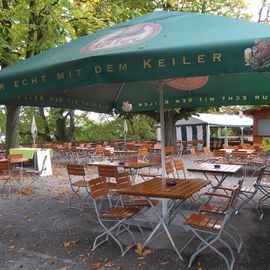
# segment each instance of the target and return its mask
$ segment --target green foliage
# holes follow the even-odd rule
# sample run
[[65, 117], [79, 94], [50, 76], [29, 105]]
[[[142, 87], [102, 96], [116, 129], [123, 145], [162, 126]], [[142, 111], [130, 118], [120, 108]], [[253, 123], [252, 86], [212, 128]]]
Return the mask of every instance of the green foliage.
[[[76, 122], [75, 141], [89, 141], [112, 140], [124, 140], [124, 116], [117, 116], [114, 120], [110, 121], [95, 122], [89, 119], [88, 113], [85, 112], [80, 115], [76, 117]], [[147, 116], [141, 115], [135, 115], [127, 121], [128, 125], [128, 129], [127, 140], [136, 140], [143, 139], [150, 140], [156, 138], [156, 127], [155, 129], [156, 122], [151, 118]]]

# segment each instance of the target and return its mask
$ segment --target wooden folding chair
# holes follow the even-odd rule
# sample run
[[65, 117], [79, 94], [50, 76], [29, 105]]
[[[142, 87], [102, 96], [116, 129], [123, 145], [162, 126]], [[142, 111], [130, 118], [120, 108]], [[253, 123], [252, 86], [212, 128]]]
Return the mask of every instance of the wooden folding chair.
[[[121, 200], [123, 205], [127, 206], [142, 207], [151, 207], [151, 203], [146, 199], [145, 198], [127, 197], [128, 198], [121, 196], [122, 199]], [[129, 188], [133, 185], [131, 185], [130, 175], [128, 174], [123, 174], [121, 175], [116, 177], [117, 189], [119, 190], [127, 188]], [[152, 204], [153, 205], [155, 205], [160, 201], [156, 200], [151, 200]]]
[[21, 187], [22, 186], [21, 182], [20, 182], [18, 177], [20, 173], [19, 171], [11, 171], [10, 164], [9, 160], [0, 160], [0, 183], [2, 183], [1, 188], [1, 190], [3, 190], [5, 186], [9, 186], [9, 196], [11, 193], [11, 188], [14, 182], [18, 183]]
[[[241, 186], [243, 179], [242, 179], [235, 188], [230, 189], [231, 193], [230, 195], [220, 194], [211, 194], [210, 197], [216, 196], [219, 198], [227, 199], [227, 201], [222, 208], [217, 208], [215, 204], [211, 205], [209, 203], [202, 208], [200, 213], [193, 214], [186, 219], [184, 223], [188, 229], [192, 231], [194, 235], [187, 243], [182, 250], [195, 238], [197, 238], [201, 241], [196, 250], [190, 258], [188, 267], [190, 267], [197, 256], [202, 252], [209, 247], [221, 257], [225, 262], [228, 269], [231, 270], [233, 269], [235, 261], [234, 253], [231, 247], [222, 237], [225, 236], [229, 237], [233, 241], [237, 248], [237, 251], [240, 252], [242, 244], [241, 236], [237, 230], [236, 232], [238, 236], [240, 244], [237, 243], [236, 239], [232, 235], [225, 230], [225, 226], [230, 223], [229, 222], [231, 218], [235, 213], [235, 207], [238, 195], [240, 191]], [[228, 249], [229, 253], [226, 258], [226, 253], [222, 253], [214, 244], [218, 242]]]
[[[30, 178], [30, 182], [31, 181], [28, 185], [29, 188], [33, 183], [37, 182], [42, 178], [42, 174], [47, 170], [46, 166], [47, 156], [44, 156], [44, 158], [42, 164], [41, 170], [33, 169], [25, 169], [23, 172], [25, 178]], [[46, 189], [45, 182], [43, 181], [41, 181], [43, 185], [44, 189]]]
[[[89, 197], [89, 180], [86, 179], [86, 175], [83, 164], [75, 164], [77, 165], [71, 164], [67, 164], [67, 167], [68, 177], [71, 189], [73, 192], [73, 194], [68, 203], [68, 208], [74, 208], [78, 209], [83, 210], [85, 202], [86, 202]], [[72, 200], [76, 197], [81, 201], [80, 206], [81, 207], [72, 207], [71, 204]], [[80, 194], [83, 190], [84, 194]]]
[[262, 219], [264, 215], [263, 207], [263, 203], [267, 200], [270, 199], [270, 182], [269, 178], [270, 174], [270, 170], [266, 170], [263, 172], [263, 176], [264, 176], [260, 183], [258, 185], [259, 190], [262, 194], [262, 196], [259, 200], [258, 202], [258, 206], [261, 216], [260, 214], [260, 219]]
[[174, 172], [178, 178], [181, 178], [181, 174], [183, 174], [183, 175], [186, 180], [186, 175], [184, 163], [182, 159], [176, 159], [174, 160], [175, 172]]
[[113, 166], [107, 165], [99, 165], [98, 168], [98, 173], [100, 177], [105, 177], [107, 181], [109, 186], [111, 190], [117, 189], [116, 178], [117, 176], [122, 174], [122, 172], [118, 172], [117, 167], [112, 165]]
[[137, 155], [138, 160], [142, 160], [145, 161], [149, 153], [147, 148], [139, 148], [138, 151], [138, 157]]
[[[103, 232], [96, 237], [93, 244], [92, 251], [109, 239], [110, 236], [116, 243], [119, 247], [121, 251], [121, 255], [124, 256], [136, 243], [134, 235], [129, 228], [132, 224], [131, 219], [140, 212], [140, 209], [136, 207], [127, 207], [129, 206], [111, 208], [110, 205], [105, 209], [101, 209], [97, 201], [105, 197], [109, 198], [110, 190], [107, 182], [105, 177], [99, 177], [89, 181], [90, 193], [90, 197], [92, 198], [97, 216], [98, 221], [103, 229]], [[127, 246], [126, 250], [119, 240], [119, 236], [126, 231], [131, 238], [133, 243]], [[122, 231], [119, 229], [123, 227]]]
[[171, 177], [175, 178], [175, 174], [174, 174], [175, 172], [174, 167], [172, 165], [172, 161], [170, 160], [168, 161], [166, 161], [165, 166], [167, 177]]
[[165, 154], [166, 156], [170, 156], [173, 157], [173, 156], [174, 152], [173, 154], [174, 150], [173, 146], [165, 146]]
[[238, 213], [241, 208], [246, 204], [247, 204], [256, 209], [256, 210], [259, 214], [259, 219], [261, 220], [263, 216], [263, 212], [262, 209], [260, 209], [258, 202], [255, 201], [254, 198], [257, 193], [258, 193], [264, 174], [265, 170], [265, 166], [263, 166], [259, 171], [256, 181], [253, 184], [253, 186], [250, 186], [242, 187], [239, 193], [239, 202], [236, 208], [236, 212]]
[[151, 155], [148, 157], [148, 161], [152, 164], [152, 166], [148, 168], [148, 172], [141, 172], [138, 174], [144, 181], [148, 179], [150, 179], [156, 177], [161, 177], [160, 171], [161, 165], [161, 156], [159, 155]]

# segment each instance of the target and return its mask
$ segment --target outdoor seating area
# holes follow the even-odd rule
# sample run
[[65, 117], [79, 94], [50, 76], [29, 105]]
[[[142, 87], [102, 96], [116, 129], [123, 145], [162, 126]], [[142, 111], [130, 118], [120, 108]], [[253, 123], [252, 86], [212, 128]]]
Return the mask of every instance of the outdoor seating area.
[[[220, 155], [210, 151], [202, 152], [198, 155], [186, 154], [179, 156], [170, 154], [166, 159], [166, 178], [161, 177], [161, 161], [160, 152], [152, 151], [138, 144], [134, 150], [124, 150], [119, 154], [114, 155], [114, 147], [107, 145], [111, 154], [109, 157], [95, 147], [89, 150], [89, 157], [85, 158], [80, 149], [72, 148], [76, 154], [72, 155], [74, 159], [63, 159], [59, 162], [59, 156], [52, 159], [53, 177], [46, 176], [42, 185], [23, 178], [11, 178], [20, 176], [16, 170], [11, 170], [12, 174], [6, 174], [2, 179], [4, 183], [1, 190], [2, 196], [12, 197], [22, 193], [24, 187], [31, 188], [36, 195], [41, 197], [56, 190], [61, 194], [64, 190], [66, 195], [61, 195], [61, 208], [67, 215], [89, 217], [101, 225], [95, 225], [100, 234], [93, 233], [93, 240], [88, 242], [88, 249], [92, 247], [92, 258], [99, 249], [103, 250], [115, 245], [119, 247], [119, 252], [114, 258], [136, 256], [137, 247], [141, 245], [141, 254], [145, 250], [150, 250], [155, 255], [155, 246], [161, 239], [164, 243], [169, 242], [165, 249], [174, 250], [179, 260], [173, 259], [176, 264], [183, 265], [183, 260], [187, 267], [193, 266], [198, 254], [207, 254], [217, 260], [219, 256], [224, 269], [237, 269], [237, 263], [241, 257], [241, 250], [247, 246], [246, 240], [248, 236], [242, 226], [237, 225], [243, 218], [242, 214], [248, 212], [257, 226], [267, 226], [269, 215], [270, 188], [269, 170], [264, 170], [267, 165], [268, 156], [262, 152], [254, 149], [249, 152], [242, 149], [238, 150], [225, 148]], [[250, 173], [243, 169], [253, 159], [262, 159], [261, 165], [249, 167]], [[52, 179], [58, 174], [62, 180], [65, 174], [65, 180], [60, 185]], [[8, 161], [0, 161], [10, 167], [10, 158], [22, 159], [21, 155], [10, 157]], [[229, 254], [215, 243], [219, 243], [228, 249]], [[201, 238], [201, 233], [207, 233], [211, 238]], [[18, 186], [8, 183], [13, 179]], [[238, 152], [242, 154], [234, 157], [233, 152]], [[202, 267], [207, 267], [207, 263], [202, 261]], [[71, 151], [69, 147], [64, 147], [66, 151]], [[199, 245], [197, 249], [193, 247], [195, 243]], [[143, 157], [140, 148], [145, 150]], [[27, 171], [26, 167], [18, 171]], [[247, 157], [249, 162], [243, 162]], [[3, 166], [3, 172], [7, 170]], [[196, 239], [200, 239], [201, 245]], [[58, 154], [53, 153], [53, 157]]]

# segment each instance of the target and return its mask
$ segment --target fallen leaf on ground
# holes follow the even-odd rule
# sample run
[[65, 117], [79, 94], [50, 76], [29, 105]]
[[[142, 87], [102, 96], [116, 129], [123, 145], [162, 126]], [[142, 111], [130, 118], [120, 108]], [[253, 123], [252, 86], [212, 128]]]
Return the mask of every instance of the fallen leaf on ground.
[[34, 253], [33, 251], [27, 251], [26, 254], [27, 257], [32, 257]]
[[28, 219], [26, 220], [30, 221], [32, 220], [32, 216], [28, 215], [23, 217], [25, 218], [23, 219]]
[[152, 251], [149, 249], [144, 249], [142, 253], [142, 257], [143, 255], [144, 257], [151, 253]]
[[140, 260], [144, 260], [146, 258], [143, 256], [141, 256], [136, 259]]
[[167, 261], [165, 262], [161, 262], [160, 264], [162, 265], [166, 265], [170, 263]]
[[136, 254], [141, 255], [142, 253], [142, 244], [141, 243], [137, 243], [135, 247], [135, 252]]
[[56, 270], [68, 270], [68, 266], [63, 266], [65, 267], [62, 267]]
[[32, 195], [32, 191], [28, 188], [24, 188], [20, 193], [20, 195], [24, 196], [28, 196]]
[[66, 242], [63, 243], [64, 248], [65, 247], [69, 247], [70, 245], [75, 243], [79, 241], [79, 239], [75, 240], [73, 240]]
[[111, 267], [111, 269], [114, 265], [114, 263], [113, 262], [109, 262], [104, 265], [107, 267]]
[[60, 204], [66, 204], [66, 202], [62, 200], [56, 201]]
[[92, 264], [93, 269], [99, 269], [101, 266], [102, 265], [101, 262], [96, 262]]
[[197, 262], [197, 270], [203, 270], [203, 268], [201, 266], [200, 262]]
[[7, 249], [11, 250], [15, 250], [16, 246], [14, 245], [11, 246]]

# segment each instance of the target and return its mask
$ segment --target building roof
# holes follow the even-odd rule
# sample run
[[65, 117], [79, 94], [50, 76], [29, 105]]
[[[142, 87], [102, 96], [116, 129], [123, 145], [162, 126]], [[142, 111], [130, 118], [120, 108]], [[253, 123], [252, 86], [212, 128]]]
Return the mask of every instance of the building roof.
[[176, 122], [176, 126], [186, 125], [201, 124], [205, 123], [211, 126], [230, 127], [249, 127], [253, 125], [253, 119], [250, 117], [245, 116], [241, 117], [238, 115], [218, 114], [212, 114], [200, 113], [202, 114], [194, 115], [186, 120], [184, 119], [179, 120]]

